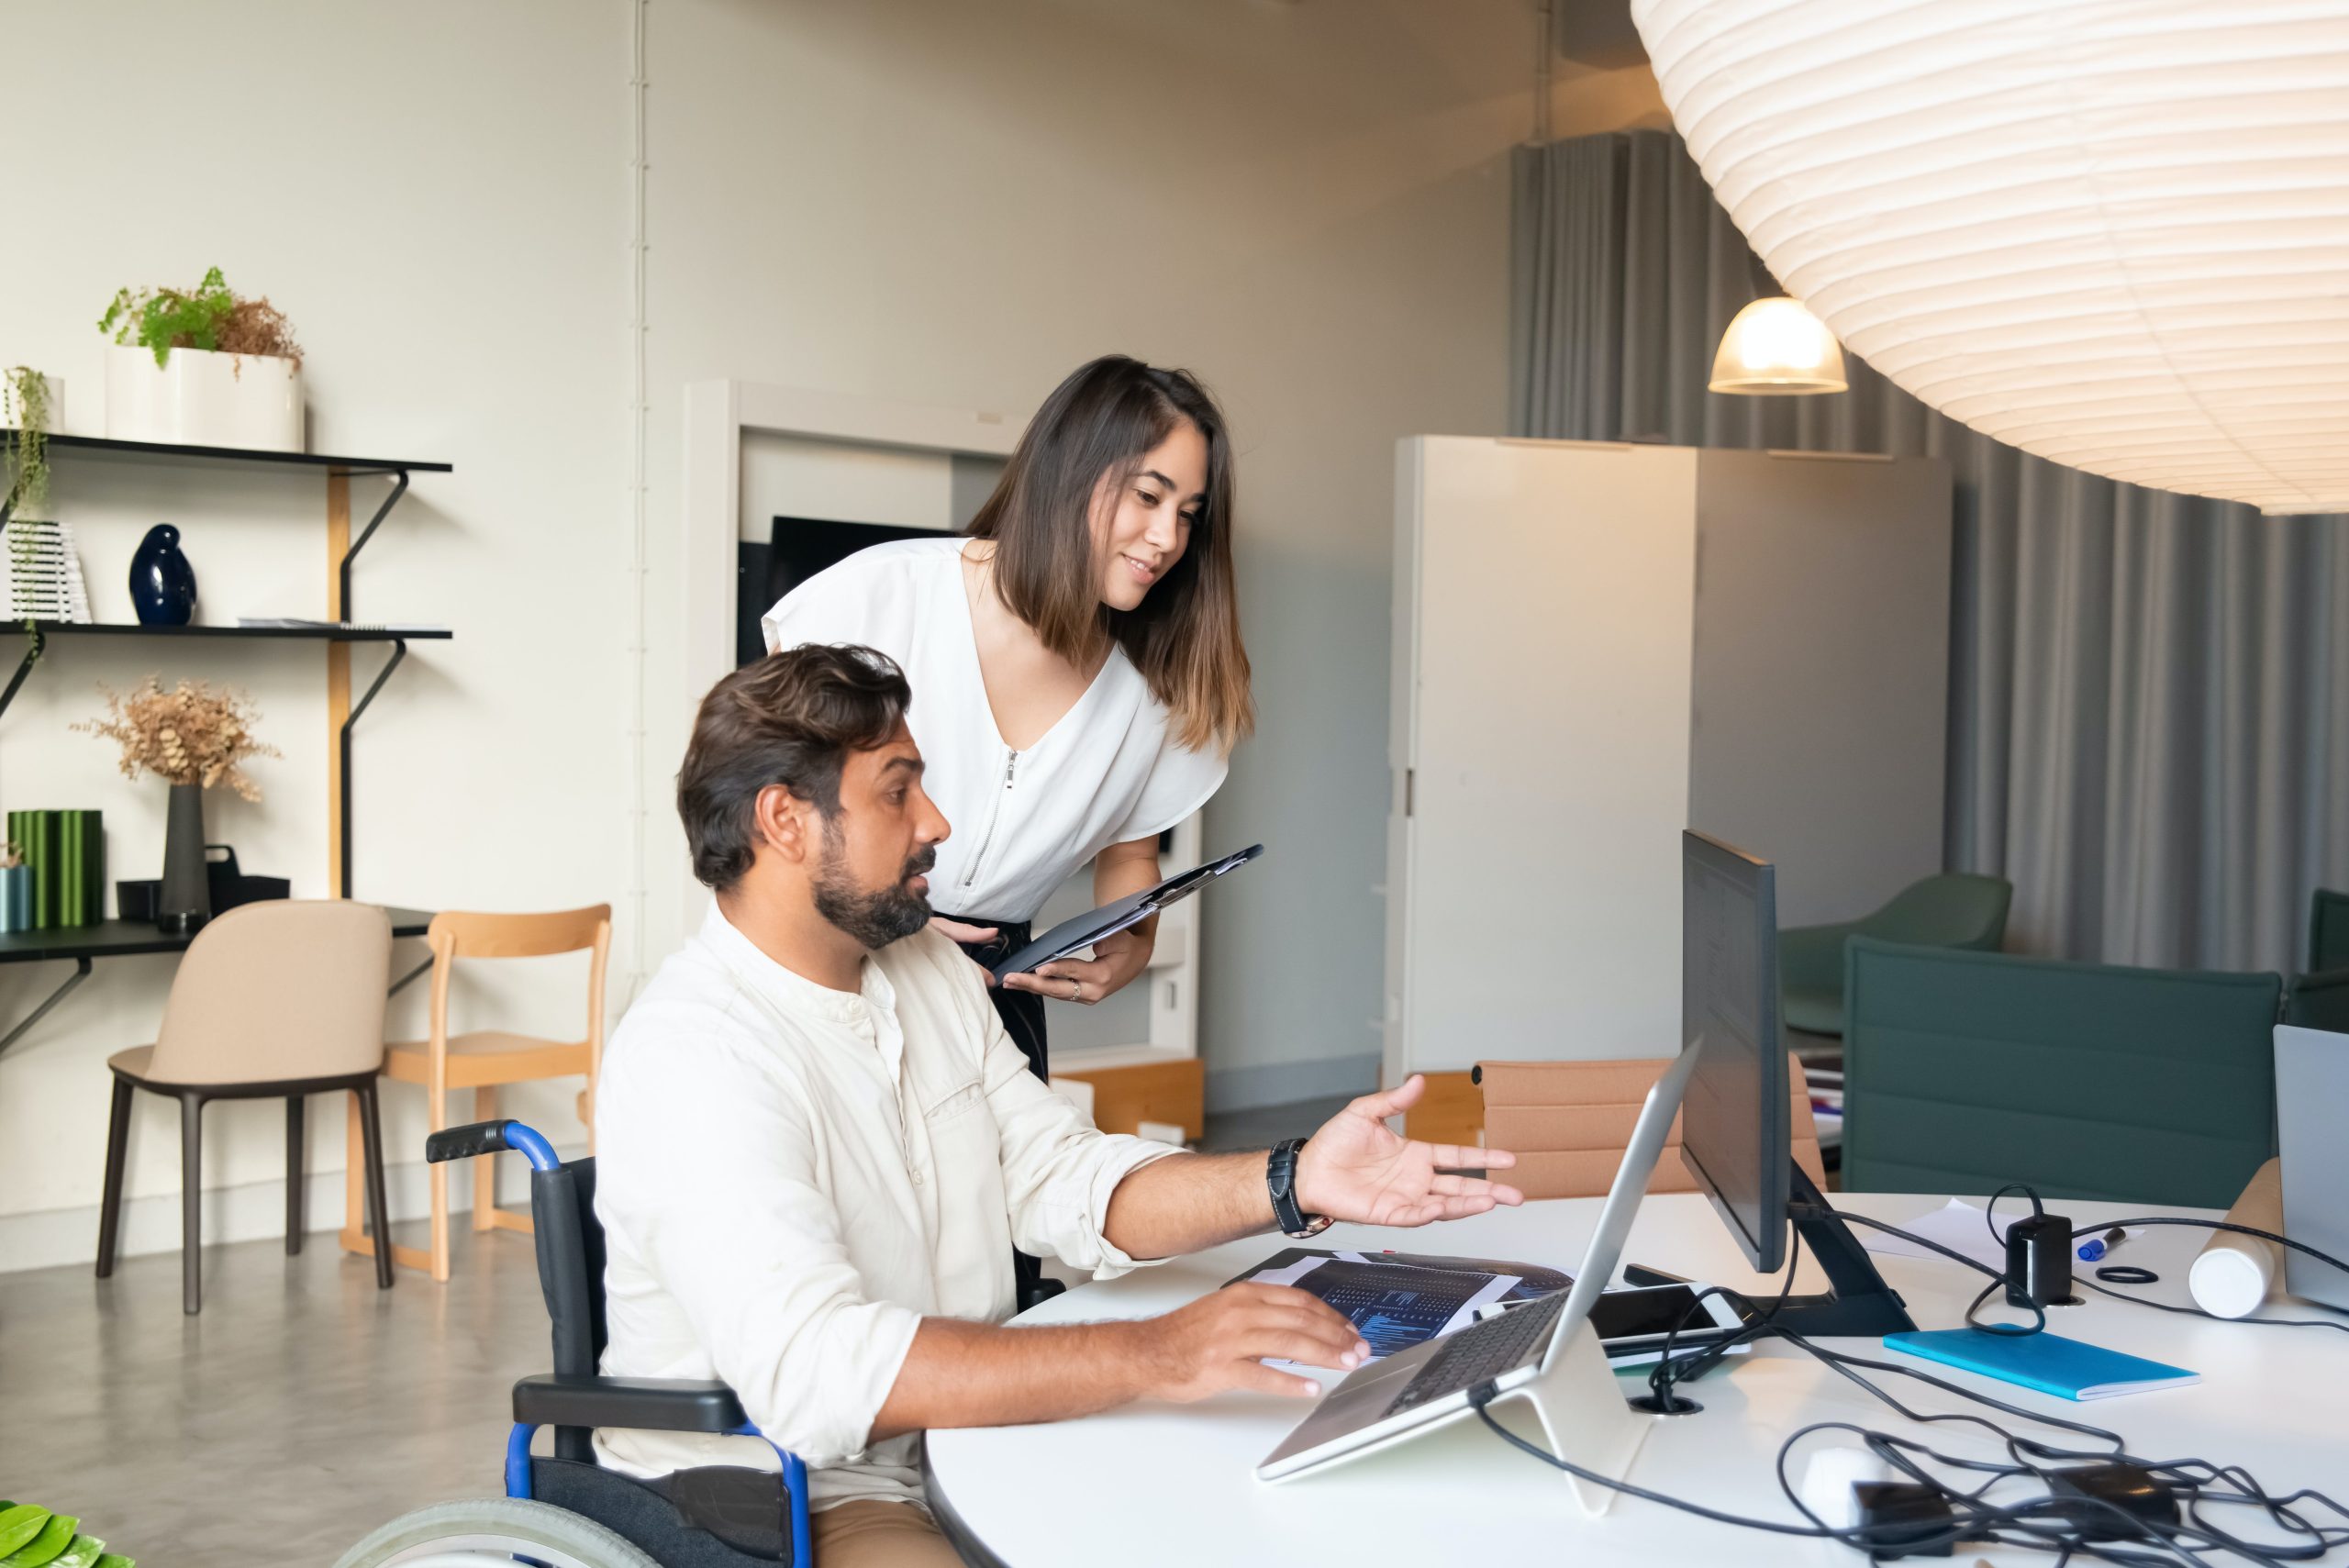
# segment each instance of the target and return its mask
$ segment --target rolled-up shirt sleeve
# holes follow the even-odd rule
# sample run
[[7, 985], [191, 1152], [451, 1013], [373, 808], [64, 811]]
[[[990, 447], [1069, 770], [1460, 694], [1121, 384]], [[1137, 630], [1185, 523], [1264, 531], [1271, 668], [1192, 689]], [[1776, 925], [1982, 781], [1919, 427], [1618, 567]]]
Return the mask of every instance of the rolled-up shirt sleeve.
[[861, 1456], [921, 1321], [915, 1310], [867, 1297], [818, 1181], [819, 1150], [804, 1096], [794, 1093], [788, 1077], [757, 1062], [732, 1041], [700, 1040], [675, 1046], [692, 1059], [607, 1076], [599, 1092], [631, 1097], [629, 1115], [608, 1119], [598, 1155], [597, 1210], [615, 1243], [631, 1248], [682, 1308], [719, 1377], [734, 1390], [759, 1431], [812, 1464], [835, 1463]]
[[1134, 1260], [1106, 1239], [1106, 1218], [1112, 1193], [1128, 1173], [1153, 1161], [1183, 1151], [1173, 1146], [1128, 1135], [1101, 1133], [1090, 1124], [1073, 1102], [1039, 1081], [983, 997], [986, 1029], [985, 1089], [999, 1129], [999, 1155], [1013, 1239], [1024, 1251], [1051, 1255], [1105, 1280], [1154, 1260]]

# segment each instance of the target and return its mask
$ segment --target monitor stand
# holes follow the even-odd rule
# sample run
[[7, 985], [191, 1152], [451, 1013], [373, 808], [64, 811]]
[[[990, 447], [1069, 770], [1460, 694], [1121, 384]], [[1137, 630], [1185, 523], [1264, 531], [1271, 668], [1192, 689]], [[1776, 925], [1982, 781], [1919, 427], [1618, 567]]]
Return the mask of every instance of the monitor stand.
[[[1807, 1337], [1874, 1337], [1916, 1330], [1901, 1297], [1888, 1285], [1856, 1237], [1798, 1163], [1791, 1170], [1788, 1210], [1799, 1245], [1807, 1246], [1827, 1277], [1830, 1288], [1823, 1294], [1790, 1296], [1773, 1317], [1774, 1324]], [[1765, 1301], [1755, 1299], [1756, 1309], [1767, 1310]]]

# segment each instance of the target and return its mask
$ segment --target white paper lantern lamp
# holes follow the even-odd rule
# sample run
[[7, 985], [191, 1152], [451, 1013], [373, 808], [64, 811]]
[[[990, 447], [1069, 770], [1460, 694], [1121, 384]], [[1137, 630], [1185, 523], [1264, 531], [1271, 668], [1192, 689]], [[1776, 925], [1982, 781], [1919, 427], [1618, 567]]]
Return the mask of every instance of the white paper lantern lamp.
[[1676, 124], [1717, 195], [1773, 273], [1854, 352], [1932, 407], [2021, 450], [2118, 480], [2246, 502], [2277, 514], [2349, 509], [2349, 5], [2340, 0], [1632, 0], [1632, 11]]

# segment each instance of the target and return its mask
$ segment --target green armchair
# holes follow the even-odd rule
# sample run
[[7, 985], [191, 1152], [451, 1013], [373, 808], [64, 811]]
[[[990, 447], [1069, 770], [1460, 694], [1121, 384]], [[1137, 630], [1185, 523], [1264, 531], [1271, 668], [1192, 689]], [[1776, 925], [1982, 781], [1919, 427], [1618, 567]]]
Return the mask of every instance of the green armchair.
[[1854, 936], [1912, 946], [1995, 951], [2001, 947], [2013, 888], [2004, 879], [1966, 873], [1943, 873], [1915, 883], [1877, 911], [1854, 922], [1783, 929], [1778, 937], [1782, 1019], [1788, 1028], [1819, 1035], [1840, 1036], [1844, 1033], [1845, 943]]

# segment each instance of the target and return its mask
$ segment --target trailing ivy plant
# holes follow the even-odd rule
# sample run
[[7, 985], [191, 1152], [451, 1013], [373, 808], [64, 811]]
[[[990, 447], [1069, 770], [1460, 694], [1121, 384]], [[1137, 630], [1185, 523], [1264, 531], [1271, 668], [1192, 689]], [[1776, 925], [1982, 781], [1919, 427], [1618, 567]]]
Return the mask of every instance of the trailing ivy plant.
[[120, 289], [97, 324], [119, 344], [143, 346], [151, 351], [159, 367], [166, 365], [173, 348], [288, 359], [298, 371], [303, 355], [286, 317], [265, 298], [251, 301], [231, 292], [217, 267], [212, 267], [192, 292], [165, 288]]
[[7, 428], [5, 450], [0, 450], [0, 478], [5, 478], [5, 486], [0, 486], [0, 511], [34, 515], [46, 504], [50, 473], [46, 452], [46, 439], [53, 415], [46, 378], [27, 367], [17, 366], [0, 373], [0, 424]]

